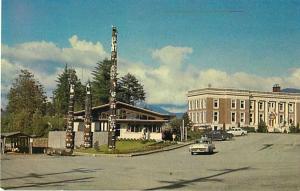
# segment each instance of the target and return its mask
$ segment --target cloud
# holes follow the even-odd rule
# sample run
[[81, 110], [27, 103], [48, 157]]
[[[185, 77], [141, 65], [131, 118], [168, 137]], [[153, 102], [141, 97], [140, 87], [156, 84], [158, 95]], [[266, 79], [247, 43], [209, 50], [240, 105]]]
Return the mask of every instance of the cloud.
[[48, 96], [52, 96], [52, 91], [55, 87], [58, 74], [62, 72], [66, 63], [77, 71], [79, 77], [83, 77], [85, 81], [90, 78], [90, 71], [93, 70], [99, 60], [109, 57], [109, 54], [104, 50], [103, 45], [99, 42], [94, 43], [84, 40], [80, 40], [77, 35], [74, 35], [69, 38], [70, 47], [59, 47], [52, 42], [38, 41], [27, 42], [13, 46], [9, 46], [4, 44], [1, 45], [2, 50], [1, 71], [2, 76], [1, 85], [2, 104], [6, 104], [6, 96], [14, 79], [15, 79], [21, 69], [27, 69], [32, 72], [35, 76], [44, 86]]
[[[213, 68], [203, 70], [200, 66], [193, 66], [187, 62], [187, 56], [193, 52], [193, 49], [189, 47], [181, 47], [167, 46], [160, 49], [154, 50], [152, 54], [153, 59], [158, 60], [160, 64], [158, 67], [151, 66], [140, 63], [127, 64], [126, 66], [127, 70], [137, 76], [144, 85], [147, 95], [147, 100], [149, 103], [160, 104], [172, 104], [181, 105], [186, 103], [187, 99], [186, 94], [190, 90], [208, 87], [209, 83], [212, 87], [223, 88], [228, 88], [245, 89], [265, 91], [271, 91], [272, 86], [276, 83], [278, 83], [283, 87], [289, 87], [300, 88], [300, 68], [296, 68], [286, 72], [289, 72], [283, 77], [263, 77], [258, 75], [241, 72], [231, 73]], [[171, 109], [176, 111], [176, 107]]]
[[[118, 59], [118, 69], [119, 77], [129, 72], [135, 75], [144, 86], [147, 96], [146, 101], [151, 104], [169, 104], [168, 109], [174, 111], [182, 111], [187, 101], [186, 93], [190, 90], [208, 87], [208, 83], [217, 88], [231, 88], [270, 91], [273, 84], [278, 83], [283, 87], [287, 87], [300, 88], [300, 68], [287, 69], [287, 71], [282, 71], [282, 76], [265, 77], [250, 73], [240, 72], [230, 73], [214, 68], [202, 69], [200, 64], [196, 66], [189, 63], [189, 58], [193, 53], [193, 47], [167, 46], [152, 50], [151, 55], [155, 64], [151, 65], [138, 60], [133, 62], [122, 57]], [[37, 42], [27, 42], [13, 46], [9, 46], [2, 44], [2, 49], [1, 72], [2, 76], [1, 87], [2, 103], [6, 101], [5, 96], [9, 90], [11, 83], [17, 76], [21, 69], [29, 69], [35, 76], [44, 86], [48, 96], [52, 96], [52, 91], [55, 87], [57, 77], [63, 70], [65, 63], [67, 63], [76, 70], [78, 75], [84, 82], [91, 78], [91, 72], [98, 61], [109, 57], [109, 53], [106, 52], [100, 42], [91, 42], [80, 39], [77, 35], [74, 35], [69, 38], [70, 47], [58, 47], [55, 43], [43, 41]], [[180, 107], [172, 106], [172, 104]]]

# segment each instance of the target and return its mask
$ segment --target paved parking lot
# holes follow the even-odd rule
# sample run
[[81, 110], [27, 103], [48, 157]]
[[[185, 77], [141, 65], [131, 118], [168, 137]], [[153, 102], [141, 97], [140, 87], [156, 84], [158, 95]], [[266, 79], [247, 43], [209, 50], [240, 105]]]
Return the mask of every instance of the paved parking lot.
[[6, 155], [1, 157], [1, 187], [8, 189], [48, 189], [74, 189], [113, 190], [117, 189], [138, 190], [157, 190], [168, 189], [191, 190], [295, 190], [300, 190], [300, 135], [282, 134], [251, 134], [244, 137], [239, 137], [232, 141], [219, 142], [215, 142], [217, 148], [215, 153], [211, 155], [191, 155], [186, 147], [170, 151], [148, 155], [135, 157], [98, 157], [80, 156], [66, 157], [37, 155], [27, 156], [10, 156]]

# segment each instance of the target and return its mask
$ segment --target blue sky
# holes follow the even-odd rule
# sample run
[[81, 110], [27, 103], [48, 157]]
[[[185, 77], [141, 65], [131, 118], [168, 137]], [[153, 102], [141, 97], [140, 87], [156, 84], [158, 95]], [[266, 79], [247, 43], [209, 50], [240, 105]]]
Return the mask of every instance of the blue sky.
[[[295, 80], [300, 79], [300, 1], [244, 1], [240, 0], [230, 1], [199, 0], [195, 1], [161, 0], [98, 1], [34, 0], [28, 1], [2, 0], [2, 48], [2, 58], [6, 64], [2, 64], [2, 76], [6, 66], [10, 68], [17, 65], [34, 70], [38, 77], [41, 73], [51, 75], [58, 74], [66, 61], [79, 62], [73, 67], [89, 72], [94, 66], [90, 60], [99, 60], [110, 55], [111, 25], [117, 25], [119, 32], [118, 41], [119, 45], [120, 73], [130, 71], [139, 77], [148, 92], [149, 102], [181, 104], [185, 104], [185, 93], [188, 89], [192, 89], [205, 87], [209, 83], [216, 87], [226, 87], [231, 86], [235, 88], [269, 90], [272, 83], [280, 83], [284, 86], [291, 86], [299, 88]], [[167, 80], [177, 81], [179, 75], [191, 85], [182, 84], [177, 87], [171, 87], [170, 91], [180, 94], [179, 98], [168, 99], [155, 92], [160, 92], [154, 85], [163, 83]], [[65, 49], [80, 51], [81, 56], [86, 56], [91, 63], [86, 64], [87, 60], [75, 61], [66, 56]], [[28, 51], [41, 50], [41, 45], [49, 54], [53, 51], [61, 52], [49, 55], [38, 51], [39, 59], [28, 57]], [[53, 89], [50, 78], [44, 82], [48, 93]], [[256, 80], [259, 84], [246, 82], [250, 79]], [[56, 55], [60, 55], [63, 59], [52, 59]], [[9, 82], [2, 82], [2, 86], [9, 86]], [[165, 87], [170, 87], [170, 83], [165, 83]], [[236, 83], [237, 79], [243, 82]], [[149, 73], [142, 70], [153, 71]], [[217, 78], [225, 83], [220, 83]], [[99, 57], [95, 56], [98, 51]], [[74, 54], [68, 53], [69, 57]]]

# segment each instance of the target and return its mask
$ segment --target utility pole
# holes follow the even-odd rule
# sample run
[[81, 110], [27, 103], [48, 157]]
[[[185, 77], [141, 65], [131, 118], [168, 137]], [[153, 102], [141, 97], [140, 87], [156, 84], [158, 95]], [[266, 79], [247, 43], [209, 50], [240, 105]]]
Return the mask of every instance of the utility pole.
[[110, 98], [109, 103], [110, 107], [109, 126], [109, 143], [108, 141], [109, 148], [110, 150], [114, 150], [116, 146], [116, 99], [116, 95], [117, 75], [117, 28], [113, 26], [112, 29], [112, 33], [111, 52], [111, 61], [112, 63], [110, 73]]
[[73, 130], [74, 112], [74, 84], [72, 84], [71, 79], [70, 77], [70, 95], [69, 100], [68, 117], [67, 123], [66, 136], [66, 145], [67, 151], [68, 151], [72, 152], [74, 148], [74, 134]]
[[91, 129], [91, 124], [92, 120], [91, 115], [92, 106], [91, 89], [90, 81], [88, 81], [86, 87], [86, 92], [85, 109], [85, 118], [84, 123], [85, 121], [84, 136], [84, 147], [87, 148], [91, 148], [92, 146], [93, 139]]

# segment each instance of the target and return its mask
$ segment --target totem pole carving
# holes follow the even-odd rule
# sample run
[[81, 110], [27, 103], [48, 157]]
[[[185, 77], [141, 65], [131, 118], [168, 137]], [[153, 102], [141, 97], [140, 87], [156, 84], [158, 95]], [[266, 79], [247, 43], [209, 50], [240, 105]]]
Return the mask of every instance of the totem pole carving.
[[84, 146], [85, 148], [89, 148], [92, 147], [92, 141], [93, 139], [91, 129], [91, 124], [92, 120], [91, 113], [92, 104], [91, 91], [91, 86], [89, 80], [86, 86], [86, 92], [85, 109], [85, 118], [84, 139]]
[[110, 73], [110, 98], [109, 103], [110, 107], [109, 126], [109, 130], [111, 134], [109, 142], [109, 149], [110, 149], [114, 150], [116, 145], [115, 146], [116, 140], [116, 134], [115, 136], [116, 130], [116, 95], [117, 75], [117, 28], [113, 26], [112, 29], [112, 35], [111, 54], [111, 64], [112, 62]]
[[68, 116], [67, 121], [66, 138], [66, 148], [69, 149], [73, 150], [74, 148], [74, 134], [73, 130], [74, 122], [74, 84], [70, 83], [70, 94], [69, 101]]

